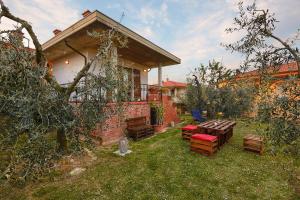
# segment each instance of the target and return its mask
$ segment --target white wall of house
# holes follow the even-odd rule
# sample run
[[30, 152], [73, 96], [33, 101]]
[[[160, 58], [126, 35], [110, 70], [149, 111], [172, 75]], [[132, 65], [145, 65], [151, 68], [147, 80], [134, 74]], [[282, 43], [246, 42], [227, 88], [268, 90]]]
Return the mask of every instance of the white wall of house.
[[167, 93], [167, 95], [171, 96], [174, 103], [180, 103], [184, 94], [186, 93], [186, 88], [178, 87], [176, 88], [168, 88]]
[[[80, 55], [74, 52], [74, 53], [69, 54], [62, 57], [56, 60], [52, 60], [53, 68], [53, 74], [58, 83], [62, 84], [72, 82], [77, 73], [80, 71], [84, 64], [84, 58]], [[144, 69], [148, 69], [146, 67], [123, 58], [118, 59], [118, 64], [121, 66], [129, 68], [136, 69], [140, 70], [141, 80], [141, 84], [148, 84], [148, 74], [147, 70], [145, 73]], [[90, 49], [84, 49], [79, 51], [86, 56], [87, 56], [88, 60], [93, 57], [96, 53], [96, 49], [94, 49], [88, 48]], [[69, 62], [69, 64], [64, 63], [67, 59]]]
[[[58, 82], [58, 83], [62, 84], [72, 82], [77, 73], [79, 72], [84, 64], [84, 60], [82, 56], [81, 56], [76, 53], [73, 53], [66, 55], [56, 60], [53, 60], [51, 61], [53, 65], [53, 75]], [[88, 52], [87, 50], [83, 50], [82, 53], [87, 56]], [[69, 62], [69, 64], [64, 63], [67, 59]]]

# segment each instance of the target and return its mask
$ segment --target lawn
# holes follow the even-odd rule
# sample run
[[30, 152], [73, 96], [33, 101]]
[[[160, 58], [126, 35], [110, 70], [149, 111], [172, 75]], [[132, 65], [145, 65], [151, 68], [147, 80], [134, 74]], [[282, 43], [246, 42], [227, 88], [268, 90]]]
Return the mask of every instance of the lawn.
[[234, 134], [229, 143], [223, 147], [213, 157], [206, 157], [190, 152], [188, 142], [181, 140], [179, 128], [173, 128], [162, 134], [137, 142], [131, 142], [130, 146], [133, 153], [124, 158], [116, 156], [112, 153], [117, 147], [103, 148], [96, 151], [98, 158], [95, 164], [89, 167], [86, 172], [76, 177], [60, 177], [55, 181], [48, 181], [41, 183], [32, 183], [24, 189], [17, 189], [6, 186], [0, 189], [0, 197], [6, 199], [112, 199], [215, 199], [298, 199], [291, 184], [291, 171], [293, 167], [289, 157], [265, 155], [261, 156], [254, 153], [243, 151], [242, 142], [243, 135], [256, 132], [257, 124], [239, 121], [234, 130]]

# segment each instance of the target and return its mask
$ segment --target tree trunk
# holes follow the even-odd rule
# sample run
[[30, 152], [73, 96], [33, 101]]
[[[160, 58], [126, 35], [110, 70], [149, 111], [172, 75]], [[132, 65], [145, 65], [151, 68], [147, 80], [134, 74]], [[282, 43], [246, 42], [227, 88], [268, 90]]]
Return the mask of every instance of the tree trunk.
[[65, 152], [67, 149], [67, 140], [64, 128], [59, 128], [57, 131], [57, 135], [58, 151], [61, 152]]

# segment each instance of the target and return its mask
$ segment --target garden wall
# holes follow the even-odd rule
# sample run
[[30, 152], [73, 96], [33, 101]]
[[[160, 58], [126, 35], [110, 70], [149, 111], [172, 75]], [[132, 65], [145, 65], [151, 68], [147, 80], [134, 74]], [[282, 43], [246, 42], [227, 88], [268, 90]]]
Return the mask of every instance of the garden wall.
[[[103, 123], [98, 125], [96, 130], [92, 134], [95, 138], [101, 140], [103, 145], [107, 145], [118, 142], [118, 141], [122, 136], [126, 128], [126, 123], [123, 119], [122, 123], [117, 115], [112, 116]], [[125, 109], [124, 114], [124, 119], [126, 119], [138, 117], [145, 116], [147, 120], [147, 124], [150, 124], [150, 104], [147, 102], [129, 102]], [[164, 127], [168, 127], [173, 120], [175, 123], [179, 123], [179, 118], [177, 115], [176, 109], [171, 99], [167, 96], [163, 96], [164, 116]]]
[[[93, 136], [102, 140], [102, 144], [105, 145], [115, 143], [121, 138], [126, 128], [126, 123], [123, 119], [122, 123], [117, 115], [113, 115], [115, 116], [112, 116], [103, 123], [98, 125], [96, 130], [93, 132]], [[150, 107], [148, 103], [149, 102], [129, 102], [125, 109], [124, 113], [124, 117], [125, 119], [137, 117], [145, 116], [149, 125], [150, 121]]]

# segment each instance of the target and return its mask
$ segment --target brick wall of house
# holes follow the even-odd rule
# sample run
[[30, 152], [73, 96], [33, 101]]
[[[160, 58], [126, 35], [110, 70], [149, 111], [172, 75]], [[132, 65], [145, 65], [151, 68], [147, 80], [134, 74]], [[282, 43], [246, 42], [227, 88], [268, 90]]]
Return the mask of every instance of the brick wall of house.
[[[122, 136], [126, 127], [126, 123], [124, 119], [127, 119], [137, 117], [146, 116], [147, 124], [150, 124], [150, 104], [147, 102], [131, 102], [126, 105], [124, 113], [125, 113], [123, 121], [116, 115], [111, 117], [101, 124], [98, 124], [97, 129], [93, 132], [93, 136], [102, 140], [102, 145], [108, 145], [117, 142]], [[180, 121], [177, 115], [176, 108], [172, 101], [170, 97], [164, 95], [162, 100], [164, 108], [164, 127], [168, 127], [173, 120], [176, 124]]]
[[172, 101], [170, 96], [163, 95], [162, 98], [163, 105], [164, 109], [164, 122], [165, 126], [169, 126], [172, 121], [175, 123], [179, 123], [180, 121], [180, 120], [177, 114], [176, 107], [173, 101]]
[[149, 125], [150, 123], [150, 107], [149, 103], [145, 102], [129, 102], [125, 107], [124, 113], [124, 117], [123, 121], [116, 115], [111, 117], [108, 119], [103, 123], [98, 125], [96, 130], [93, 132], [93, 136], [97, 138], [101, 138], [102, 142], [103, 145], [107, 145], [109, 144], [116, 143], [122, 136], [126, 127], [126, 123], [124, 119], [127, 119], [137, 117], [146, 116], [147, 122]]

